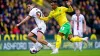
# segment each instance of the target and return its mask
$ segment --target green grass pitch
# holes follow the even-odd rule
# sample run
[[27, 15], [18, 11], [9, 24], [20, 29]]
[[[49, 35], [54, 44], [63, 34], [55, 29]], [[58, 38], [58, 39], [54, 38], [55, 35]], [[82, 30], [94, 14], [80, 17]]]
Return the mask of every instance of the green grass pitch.
[[61, 50], [60, 49], [59, 54], [50, 54], [51, 52], [51, 50], [42, 50], [36, 54], [29, 54], [31, 53], [27, 50], [21, 51], [23, 50], [19, 51], [0, 51], [0, 56], [100, 56], [100, 49], [98, 50], [84, 50], [81, 52], [77, 50], [78, 51], [68, 50]]

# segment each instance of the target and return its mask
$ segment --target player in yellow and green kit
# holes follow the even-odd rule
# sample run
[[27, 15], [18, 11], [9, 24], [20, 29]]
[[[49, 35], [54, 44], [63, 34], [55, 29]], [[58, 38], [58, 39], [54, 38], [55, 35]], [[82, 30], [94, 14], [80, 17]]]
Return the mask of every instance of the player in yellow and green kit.
[[58, 7], [57, 3], [55, 2], [57, 1], [53, 1], [51, 4], [52, 8], [53, 9], [47, 17], [40, 17], [41, 20], [47, 21], [53, 18], [57, 21], [60, 26], [60, 29], [58, 35], [55, 37], [57, 37], [56, 42], [56, 49], [51, 53], [54, 54], [58, 53], [58, 49], [60, 48], [61, 42], [61, 37], [66, 36], [64, 37], [68, 38], [69, 41], [74, 42], [87, 41], [87, 38], [73, 37], [71, 30], [71, 26], [67, 18], [66, 17], [66, 12], [73, 12], [73, 8], [71, 6], [71, 2], [69, 1], [67, 2], [68, 8], [61, 6], [63, 7]]

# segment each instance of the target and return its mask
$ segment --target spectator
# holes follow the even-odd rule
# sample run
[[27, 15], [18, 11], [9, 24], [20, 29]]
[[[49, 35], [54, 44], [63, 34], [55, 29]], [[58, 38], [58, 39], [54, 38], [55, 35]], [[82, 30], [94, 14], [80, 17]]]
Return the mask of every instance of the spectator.
[[13, 34], [20, 34], [20, 31], [18, 27], [14, 26], [14, 28], [12, 30]]
[[[15, 22], [14, 24], [16, 24], [20, 22], [22, 19], [23, 21], [24, 16], [25, 18], [28, 13], [28, 11], [26, 5], [27, 0], [0, 0], [0, 34], [6, 34], [13, 33], [12, 30], [13, 26], [13, 22], [12, 24], [13, 20]], [[99, 34], [100, 36], [100, 5], [99, 7], [100, 3], [100, 0], [73, 0], [73, 3], [72, 4], [74, 9], [76, 9], [78, 7], [81, 11], [84, 16], [85, 16], [86, 20], [87, 26], [91, 28], [95, 28], [96, 32], [96, 34]], [[25, 29], [22, 31], [20, 31], [20, 34], [28, 33], [31, 29], [35, 27], [37, 25], [33, 22], [35, 21], [31, 19], [32, 20], [30, 20], [22, 26], [19, 27], [19, 30]], [[48, 24], [47, 22], [47, 32], [50, 32], [45, 34], [53, 34], [57, 33], [57, 32], [59, 28], [58, 24], [56, 24], [54, 20], [50, 20]], [[60, 5], [66, 6], [65, 1], [67, 0], [59, 0], [58, 3]], [[47, 11], [43, 13], [45, 13], [45, 14], [46, 16], [48, 11], [47, 9], [49, 8], [44, 9], [43, 7], [38, 7], [41, 8], [43, 10]], [[86, 32], [86, 34], [91, 34], [88, 32]], [[49, 2], [53, 0], [48, 0]], [[57, 27], [55, 27], [56, 25]]]
[[96, 30], [94, 29], [92, 29], [92, 33], [90, 37], [90, 40], [97, 40], [97, 37], [95, 33], [96, 33]]

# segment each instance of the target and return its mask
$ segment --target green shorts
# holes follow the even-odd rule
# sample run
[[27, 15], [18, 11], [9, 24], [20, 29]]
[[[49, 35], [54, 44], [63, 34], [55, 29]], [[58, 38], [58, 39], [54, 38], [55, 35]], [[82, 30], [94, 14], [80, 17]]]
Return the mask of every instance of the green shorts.
[[64, 34], [66, 38], [67, 38], [69, 34], [72, 34], [71, 30], [71, 26], [69, 22], [65, 23], [60, 29], [59, 32]]

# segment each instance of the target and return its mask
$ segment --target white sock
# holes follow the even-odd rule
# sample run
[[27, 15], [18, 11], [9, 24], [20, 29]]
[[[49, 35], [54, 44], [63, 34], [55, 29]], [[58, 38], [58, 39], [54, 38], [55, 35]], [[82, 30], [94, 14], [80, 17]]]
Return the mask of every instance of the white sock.
[[52, 49], [54, 49], [53, 46], [54, 45], [52, 45], [49, 43], [46, 45]]
[[35, 45], [39, 47], [42, 47], [42, 44], [38, 42], [36, 42]]
[[58, 51], [58, 48], [55, 49]]
[[47, 45], [47, 46], [51, 47], [52, 46], [49, 42]]
[[79, 42], [79, 50], [82, 51], [82, 42]]
[[35, 43], [35, 47], [36, 47], [38, 51], [41, 50], [42, 46], [42, 44], [38, 42]]
[[75, 52], [78, 46], [77, 42], [75, 42], [74, 45], [74, 50]]

